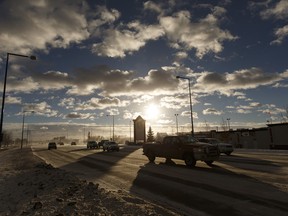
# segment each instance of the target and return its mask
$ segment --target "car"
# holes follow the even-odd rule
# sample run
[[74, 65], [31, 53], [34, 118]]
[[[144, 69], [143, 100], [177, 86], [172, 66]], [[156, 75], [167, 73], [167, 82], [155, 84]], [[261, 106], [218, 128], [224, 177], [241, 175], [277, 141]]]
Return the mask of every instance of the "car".
[[76, 142], [71, 142], [71, 145], [76, 145]]
[[64, 142], [58, 142], [58, 145], [64, 145]]
[[98, 143], [95, 141], [88, 141], [87, 144], [87, 149], [96, 149], [94, 148], [98, 149], [99, 147]]
[[224, 143], [219, 140], [215, 138], [198, 138], [199, 141], [202, 142], [208, 143], [213, 145], [217, 145], [220, 152], [221, 153], [225, 153], [223, 154], [230, 155], [234, 150], [234, 149], [232, 145], [233, 144]]
[[119, 151], [119, 147], [117, 143], [113, 141], [107, 141], [109, 142], [104, 142], [103, 147], [103, 151], [105, 151], [106, 149], [107, 152], [112, 151]]
[[53, 149], [57, 149], [57, 146], [55, 142], [49, 142], [48, 145], [48, 150]]
[[105, 142], [109, 142], [109, 140], [102, 140], [98, 143], [99, 147], [103, 147], [103, 145]]

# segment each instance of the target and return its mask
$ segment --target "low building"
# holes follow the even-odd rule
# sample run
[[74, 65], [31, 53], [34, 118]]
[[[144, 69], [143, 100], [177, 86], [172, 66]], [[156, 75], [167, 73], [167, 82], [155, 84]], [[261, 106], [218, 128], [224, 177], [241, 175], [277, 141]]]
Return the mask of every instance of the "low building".
[[288, 123], [280, 123], [278, 124], [269, 124], [264, 128], [243, 129], [224, 131], [210, 131], [206, 136], [220, 139], [221, 141], [226, 142], [232, 144], [236, 148], [264, 149], [288, 149]]
[[273, 149], [287, 149], [288, 151], [288, 123], [283, 123], [279, 124], [269, 124], [267, 125], [269, 130], [270, 138], [270, 148]]

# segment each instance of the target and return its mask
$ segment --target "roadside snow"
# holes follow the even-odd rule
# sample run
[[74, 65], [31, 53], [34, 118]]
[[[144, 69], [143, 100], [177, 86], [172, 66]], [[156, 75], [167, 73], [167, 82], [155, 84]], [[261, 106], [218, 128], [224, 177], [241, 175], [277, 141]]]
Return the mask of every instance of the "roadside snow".
[[121, 190], [115, 191], [108, 191], [95, 184], [81, 180], [72, 174], [55, 168], [50, 165], [45, 163], [33, 154], [30, 148], [0, 150], [0, 216], [19, 215], [54, 215], [58, 216], [71, 215], [143, 215], [179, 215], [166, 209], [141, 199]]

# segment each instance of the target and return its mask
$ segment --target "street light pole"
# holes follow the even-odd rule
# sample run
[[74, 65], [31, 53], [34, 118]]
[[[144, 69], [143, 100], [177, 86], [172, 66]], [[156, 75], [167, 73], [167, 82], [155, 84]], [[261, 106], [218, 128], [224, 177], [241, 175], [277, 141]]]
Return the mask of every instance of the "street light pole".
[[23, 111], [23, 116], [22, 125], [22, 129], [21, 144], [21, 150], [23, 147], [23, 143], [24, 129], [25, 115], [26, 112], [33, 112], [31, 113], [35, 112], [33, 110], [31, 111]]
[[114, 115], [105, 115], [108, 116], [112, 116], [112, 141], [114, 141]]
[[9, 60], [9, 56], [11, 55], [21, 57], [30, 58], [32, 60], [36, 60], [36, 57], [34, 56], [29, 56], [23, 55], [12, 53], [7, 53], [6, 64], [4, 79], [3, 89], [2, 98], [1, 114], [0, 125], [0, 147], [1, 147], [3, 139], [3, 126], [4, 110], [5, 100], [6, 90], [7, 76]]
[[192, 101], [191, 89], [190, 84], [190, 78], [181, 76], [176, 76], [177, 79], [186, 79], [188, 82], [189, 93], [190, 103], [190, 110], [191, 126], [191, 133], [193, 137], [194, 135], [194, 129], [193, 120], [193, 116]]
[[130, 144], [131, 142], [131, 136], [132, 138], [131, 133], [132, 130], [131, 129], [132, 120], [130, 120], [129, 124], [130, 122]]
[[178, 134], [178, 115], [180, 114], [175, 114], [176, 120], [176, 126], [177, 136]]

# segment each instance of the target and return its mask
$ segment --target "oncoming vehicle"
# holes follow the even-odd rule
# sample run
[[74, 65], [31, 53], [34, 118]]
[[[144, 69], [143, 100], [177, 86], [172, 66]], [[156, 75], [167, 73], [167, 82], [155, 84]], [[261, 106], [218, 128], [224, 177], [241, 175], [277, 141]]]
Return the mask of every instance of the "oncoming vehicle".
[[88, 141], [87, 144], [87, 149], [96, 149], [94, 148], [98, 149], [99, 147], [98, 143], [95, 141]]
[[119, 151], [119, 147], [117, 143], [113, 141], [107, 141], [109, 142], [104, 142], [103, 147], [103, 151], [107, 150], [108, 152], [111, 151]]
[[225, 153], [226, 155], [230, 155], [233, 151], [234, 150], [232, 145], [227, 143], [224, 143], [219, 140], [215, 138], [199, 138], [198, 140], [201, 142], [203, 142], [218, 146], [220, 153]]
[[48, 144], [48, 150], [53, 149], [57, 149], [57, 146], [55, 142], [51, 142], [49, 143]]

